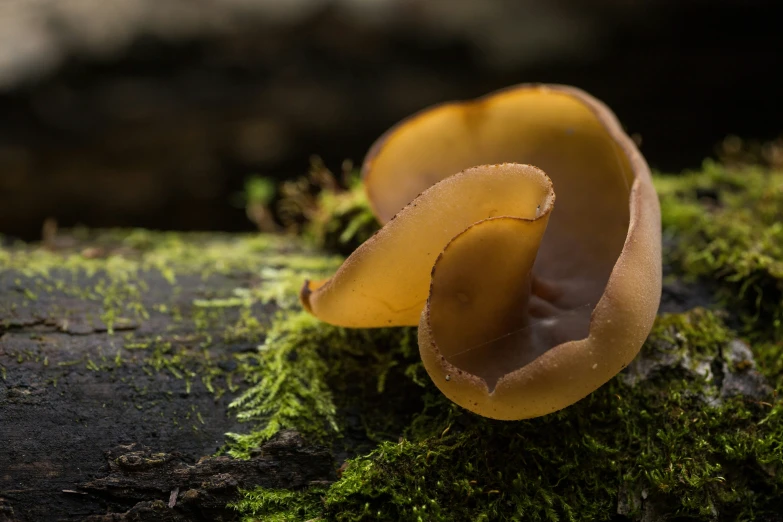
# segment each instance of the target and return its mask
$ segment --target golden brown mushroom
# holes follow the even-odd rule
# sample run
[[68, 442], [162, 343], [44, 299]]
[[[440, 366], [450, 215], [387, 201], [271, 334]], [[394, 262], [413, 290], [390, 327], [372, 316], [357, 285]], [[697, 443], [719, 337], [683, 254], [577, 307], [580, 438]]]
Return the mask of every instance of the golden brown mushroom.
[[350, 256], [330, 281], [305, 283], [301, 297], [305, 308], [324, 321], [352, 328], [419, 324], [419, 347], [425, 367], [438, 388], [455, 403], [484, 416], [508, 420], [540, 416], [568, 406], [601, 386], [632, 360], [648, 335], [658, 308], [661, 290], [661, 249], [659, 205], [646, 162], [608, 107], [582, 91], [565, 86], [521, 85], [470, 102], [446, 104], [421, 112], [395, 126], [375, 143], [364, 162], [363, 175], [370, 202], [384, 227]]

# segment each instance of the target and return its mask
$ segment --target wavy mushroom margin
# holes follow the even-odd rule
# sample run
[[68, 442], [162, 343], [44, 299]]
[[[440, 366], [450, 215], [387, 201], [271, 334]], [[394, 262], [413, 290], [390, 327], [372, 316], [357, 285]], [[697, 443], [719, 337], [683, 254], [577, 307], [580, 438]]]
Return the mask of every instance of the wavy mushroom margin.
[[[431, 320], [431, 295], [427, 300], [419, 322], [419, 348], [424, 365], [436, 386], [452, 401], [482, 416], [503, 420], [516, 420], [546, 415], [571, 405], [603, 385], [630, 363], [639, 351], [652, 327], [660, 303], [662, 277], [660, 208], [648, 165], [632, 140], [626, 135], [616, 117], [608, 107], [582, 90], [569, 86], [534, 84], [524, 84], [496, 92], [473, 101], [440, 105], [478, 106], [492, 103], [494, 97], [518, 90], [540, 89], [566, 94], [587, 107], [627, 157], [633, 176], [629, 197], [629, 224], [624, 243], [602, 295], [591, 314], [587, 338], [556, 345], [529, 363], [500, 377], [492, 391], [482, 378], [462, 370], [454, 365], [440, 352], [433, 334]], [[363, 173], [370, 200], [374, 201], [371, 186], [373, 160], [381, 153], [388, 138], [432, 108], [400, 122], [381, 136], [371, 148], [364, 162]], [[306, 283], [301, 296], [306, 309], [310, 310], [309, 297], [321, 284], [310, 285]], [[381, 212], [376, 212], [382, 221], [390, 219]]]

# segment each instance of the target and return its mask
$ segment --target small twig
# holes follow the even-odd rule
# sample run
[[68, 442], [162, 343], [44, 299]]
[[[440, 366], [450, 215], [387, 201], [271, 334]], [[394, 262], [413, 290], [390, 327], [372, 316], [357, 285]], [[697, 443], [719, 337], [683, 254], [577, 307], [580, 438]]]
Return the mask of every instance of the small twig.
[[176, 487], [175, 489], [171, 491], [170, 498], [169, 497], [168, 507], [170, 508], [174, 508], [176, 504], [177, 498], [179, 491], [179, 487]]

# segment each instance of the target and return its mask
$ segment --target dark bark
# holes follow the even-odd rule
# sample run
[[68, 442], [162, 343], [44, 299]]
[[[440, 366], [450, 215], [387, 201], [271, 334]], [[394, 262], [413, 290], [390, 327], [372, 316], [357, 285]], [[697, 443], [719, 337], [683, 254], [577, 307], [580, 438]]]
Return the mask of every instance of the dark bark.
[[257, 456], [245, 461], [223, 456], [203, 458], [191, 466], [178, 454], [156, 453], [148, 448], [135, 444], [121, 446], [105, 452], [110, 472], [108, 476], [81, 484], [78, 490], [98, 495], [114, 503], [137, 502], [127, 513], [91, 516], [88, 520], [95, 522], [111, 521], [162, 520], [182, 521], [191, 520], [229, 520], [233, 515], [226, 510], [226, 504], [235, 499], [239, 488], [258, 486], [269, 488], [295, 488], [332, 482], [336, 477], [331, 454], [326, 449], [307, 447], [295, 431], [283, 431], [259, 449]]
[[[108, 269], [88, 270], [55, 267], [45, 274], [25, 275], [20, 268], [0, 269], [0, 501], [0, 521], [82, 520], [100, 514], [96, 520], [215, 520], [232, 518], [225, 506], [240, 487], [294, 488], [334, 478], [334, 466], [328, 451], [306, 447], [295, 434], [287, 433], [267, 445], [250, 462], [223, 457], [211, 458], [223, 445], [225, 432], [247, 430], [226, 409], [234, 393], [211, 393], [201, 380], [199, 358], [206, 358], [226, 370], [222, 379], [235, 379], [232, 355], [255, 350], [261, 340], [226, 339], [223, 330], [237, 320], [237, 308], [220, 309], [220, 315], [196, 326], [194, 301], [229, 295], [233, 287], [257, 285], [257, 269], [265, 263], [261, 253], [252, 268], [224, 271], [203, 277], [199, 268], [181, 269], [176, 275], [176, 284], [168, 282], [159, 270], [142, 268], [126, 281], [118, 283], [117, 292], [98, 295], [97, 289], [115, 284]], [[64, 261], [68, 255], [138, 258], [141, 254], [119, 241], [88, 238], [50, 255]], [[184, 360], [172, 370], [165, 366], [155, 369], [153, 348], [133, 349], [134, 343], [164, 343], [163, 357], [179, 354]], [[253, 316], [264, 319], [275, 309], [269, 305], [253, 305]], [[218, 236], [190, 237], [182, 241], [207, 243]], [[6, 248], [1, 254], [33, 249], [24, 245]], [[142, 305], [149, 315], [133, 315], [133, 305]], [[179, 488], [174, 509], [167, 506], [175, 488]], [[190, 384], [181, 374], [183, 368], [193, 371]], [[142, 289], [134, 296], [126, 290], [134, 284]], [[113, 320], [106, 315], [107, 306], [117, 310]], [[104, 320], [115, 328], [112, 334]]]

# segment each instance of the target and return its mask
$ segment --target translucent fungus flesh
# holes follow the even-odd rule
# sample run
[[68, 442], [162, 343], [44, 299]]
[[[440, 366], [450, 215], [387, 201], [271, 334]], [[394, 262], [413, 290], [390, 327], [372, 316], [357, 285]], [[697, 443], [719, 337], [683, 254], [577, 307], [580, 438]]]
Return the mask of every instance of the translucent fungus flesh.
[[570, 87], [525, 85], [497, 93], [476, 101], [443, 105], [406, 119], [378, 140], [364, 162], [365, 187], [384, 228], [352, 254], [330, 281], [306, 284], [301, 295], [305, 307], [326, 322], [352, 327], [419, 324], [419, 347], [425, 367], [436, 385], [455, 402], [482, 415], [506, 420], [542, 415], [570, 405], [600, 386], [632, 360], [649, 332], [661, 296], [660, 212], [646, 163], [607, 107], [588, 95]]
[[[554, 199], [550, 179], [537, 168], [525, 165], [502, 164], [471, 168], [442, 180], [422, 193], [403, 209], [374, 236], [358, 248], [328, 282], [308, 283], [303, 292], [306, 307], [319, 318], [330, 323], [350, 327], [367, 327], [417, 325], [429, 293], [432, 269], [437, 258], [452, 239], [479, 221], [498, 216], [512, 216], [523, 220], [538, 221], [544, 228]], [[538, 245], [536, 240], [533, 257]]]

